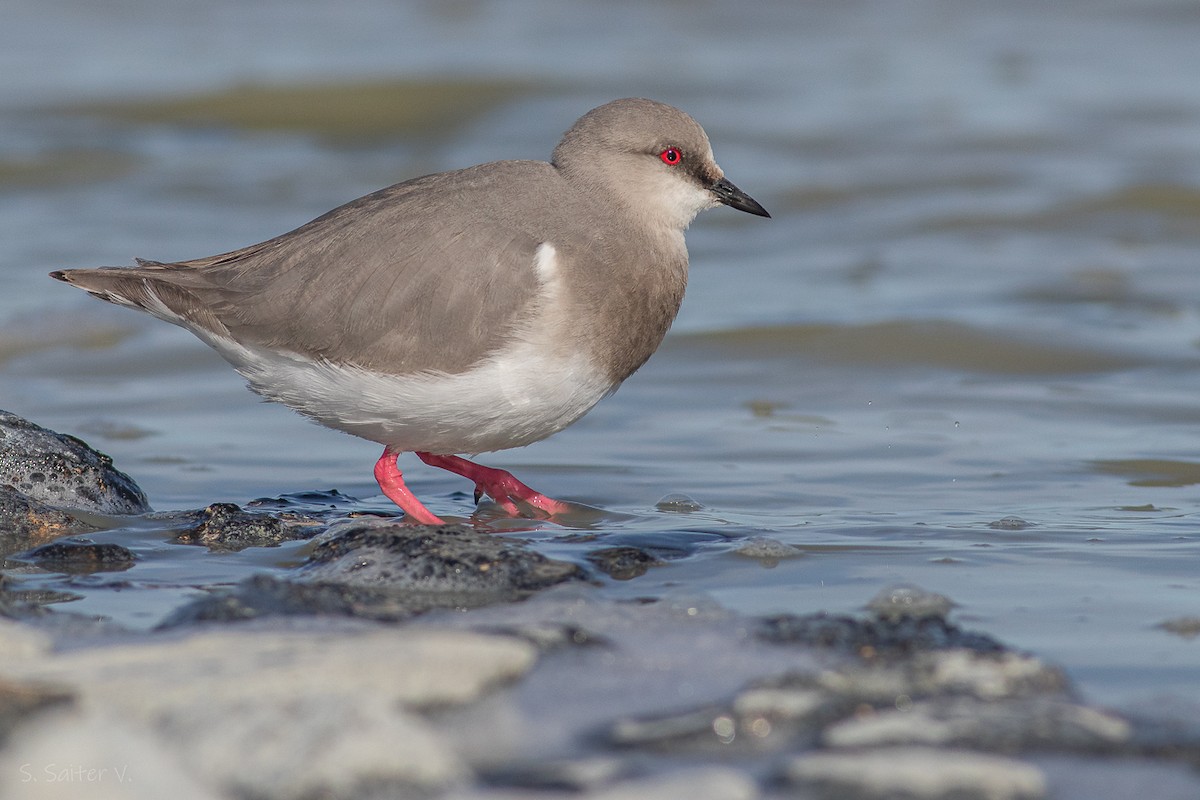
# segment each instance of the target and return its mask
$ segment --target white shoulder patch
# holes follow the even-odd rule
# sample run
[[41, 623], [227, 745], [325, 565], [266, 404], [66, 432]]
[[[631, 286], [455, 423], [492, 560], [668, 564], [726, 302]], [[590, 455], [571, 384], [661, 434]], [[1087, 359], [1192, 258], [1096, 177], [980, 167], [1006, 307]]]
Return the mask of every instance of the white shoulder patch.
[[558, 283], [560, 266], [557, 252], [553, 245], [548, 242], [542, 242], [535, 251], [534, 263], [540, 282], [548, 288], [553, 288]]

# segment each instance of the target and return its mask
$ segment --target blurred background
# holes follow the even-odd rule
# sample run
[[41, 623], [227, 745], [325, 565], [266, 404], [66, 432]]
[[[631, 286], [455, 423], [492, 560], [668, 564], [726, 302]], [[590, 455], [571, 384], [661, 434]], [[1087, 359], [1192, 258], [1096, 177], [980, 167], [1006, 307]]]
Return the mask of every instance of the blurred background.
[[[200, 257], [267, 239], [368, 191], [420, 174], [503, 158], [547, 158], [562, 132], [587, 109], [618, 96], [647, 96], [685, 108], [706, 127], [725, 173], [772, 212], [769, 222], [719, 208], [701, 215], [688, 234], [693, 276], [682, 314], [664, 349], [618, 393], [571, 430], [525, 450], [491, 456], [542, 491], [613, 511], [597, 535], [679, 546], [680, 560], [629, 590], [649, 594], [681, 583], [744, 612], [854, 610], [886, 583], [913, 582], [952, 596], [966, 621], [1065, 665], [1095, 700], [1194, 709], [1200, 643], [1160, 626], [1200, 615], [1196, 511], [1200, 495], [1200, 4], [1167, 0], [1024, 2], [510, 2], [9, 0], [0, 38], [0, 406], [109, 452], [163, 510], [333, 487], [376, 510], [388, 508], [370, 477], [377, 446], [319, 428], [244, 391], [238, 376], [187, 332], [89, 298], [45, 276], [52, 269]], [[469, 514], [469, 486], [410, 462], [410, 483], [437, 514]], [[728, 541], [769, 534], [806, 555], [769, 570], [728, 555]]]

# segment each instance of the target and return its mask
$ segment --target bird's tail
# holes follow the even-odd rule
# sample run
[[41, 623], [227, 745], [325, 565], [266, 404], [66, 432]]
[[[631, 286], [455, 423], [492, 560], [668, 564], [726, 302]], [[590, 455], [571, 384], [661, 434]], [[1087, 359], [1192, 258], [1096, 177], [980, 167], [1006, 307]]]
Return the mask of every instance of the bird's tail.
[[218, 334], [225, 331], [225, 327], [188, 287], [181, 286], [170, 279], [174, 271], [167, 265], [139, 260], [139, 266], [130, 268], [104, 267], [100, 268], [60, 270], [49, 273], [51, 277], [82, 289], [101, 300], [143, 311], [165, 321], [191, 329], [201, 327]]

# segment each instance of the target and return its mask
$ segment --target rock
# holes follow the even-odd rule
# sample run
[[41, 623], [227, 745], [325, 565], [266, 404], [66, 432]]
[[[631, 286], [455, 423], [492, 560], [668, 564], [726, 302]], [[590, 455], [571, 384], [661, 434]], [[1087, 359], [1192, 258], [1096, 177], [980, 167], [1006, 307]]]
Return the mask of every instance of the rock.
[[560, 582], [583, 579], [584, 572], [575, 564], [549, 559], [513, 540], [492, 534], [481, 534], [461, 526], [415, 527], [384, 520], [368, 519], [344, 523], [328, 532], [326, 539], [315, 546], [309, 559], [289, 580], [263, 574], [245, 580], [232, 590], [215, 593], [175, 610], [159, 626], [166, 628], [201, 622], [245, 620], [268, 616], [333, 615], [385, 621], [403, 620], [436, 608], [467, 608], [520, 599]]
[[442, 606], [470, 606], [515, 599], [562, 582], [584, 579], [583, 571], [575, 564], [550, 559], [512, 539], [494, 534], [482, 534], [464, 526], [412, 526], [383, 521], [356, 521], [343, 525], [315, 547], [309, 560], [300, 571], [308, 581], [384, 589], [422, 595]]
[[178, 543], [204, 545], [214, 552], [235, 552], [253, 546], [276, 546], [286, 541], [311, 538], [322, 530], [322, 523], [315, 519], [303, 517], [293, 514], [279, 515], [262, 512], [248, 512], [231, 503], [214, 503], [202, 510], [188, 515], [196, 520], [194, 525], [178, 534], [174, 540]]
[[37, 548], [20, 557], [20, 560], [26, 560], [47, 571], [71, 574], [89, 574], [100, 572], [125, 571], [134, 565], [136, 557], [131, 550], [115, 543], [97, 543], [82, 541], [57, 541]]
[[867, 604], [867, 609], [881, 620], [896, 622], [908, 618], [919, 620], [929, 618], [946, 618], [954, 607], [953, 601], [943, 595], [910, 585], [898, 585], [881, 590]]
[[[39, 591], [30, 592], [12, 588], [11, 581], [5, 574], [0, 573], [0, 623], [3, 623], [3, 618], [16, 619], [25, 619], [45, 615], [46, 611], [41, 605], [43, 601], [54, 602], [53, 595], [62, 595], [62, 593]], [[0, 637], [0, 648], [4, 645]], [[4, 651], [0, 649], [0, 658]]]
[[988, 527], [995, 530], [1012, 531], [1022, 531], [1034, 526], [1022, 518], [1015, 516], [1007, 516], [988, 523]]
[[86, 798], [90, 800], [158, 800], [165, 797], [174, 800], [229, 800], [227, 796], [204, 784], [200, 776], [188, 773], [181, 760], [160, 737], [130, 725], [118, 715], [105, 711], [86, 710], [81, 712], [57, 712], [39, 719], [22, 728], [0, 755], [0, 797], [28, 800], [61, 800], [65, 798]]
[[616, 546], [593, 550], [584, 557], [604, 573], [617, 580], [628, 580], [645, 574], [650, 567], [661, 566], [664, 562], [641, 548], [629, 546]]
[[0, 486], [10, 485], [23, 495], [53, 508], [86, 511], [111, 515], [128, 515], [144, 513], [149, 510], [147, 499], [135, 482], [127, 475], [115, 469], [110, 457], [93, 449], [77, 438], [48, 430], [9, 412], [0, 411]]
[[[843, 724], [847, 732], [837, 743], [849, 743], [849, 736], [860, 735], [863, 744], [890, 743], [891, 739], [874, 740], [856, 732], [876, 718], [888, 719], [920, 702], [976, 704], [978, 709], [993, 709], [997, 726], [1010, 707], [1017, 718], [987, 739], [986, 725], [968, 730], [961, 722], [958, 738], [947, 738], [944, 744], [968, 744], [1010, 749], [1013, 741], [1063, 749], [1101, 749], [1115, 740], [1104, 738], [1116, 728], [1072, 723], [1073, 714], [1084, 709], [1069, 702], [1070, 686], [1060, 670], [1048, 666], [1033, 657], [1011, 652], [987, 637], [959, 632], [940, 619], [866, 620], [816, 615], [805, 618], [776, 618], [767, 622], [769, 630], [788, 633], [770, 640], [832, 649], [843, 658], [835, 665], [809, 671], [798, 670], [754, 681], [733, 695], [732, 701], [671, 714], [618, 720], [609, 730], [609, 740], [615, 745], [693, 752], [778, 750], [790, 745], [812, 745]], [[1044, 711], [1035, 721], [1048, 726], [1038, 740], [1038, 726], [1019, 727], [1020, 716], [1036, 708]], [[979, 645], [980, 650], [946, 646], [948, 642]], [[913, 734], [911, 742], [929, 742]]]
[[[239, 796], [282, 798], [388, 796], [439, 792], [463, 779], [467, 767], [417, 713], [470, 702], [497, 685], [525, 674], [537, 655], [533, 646], [513, 638], [456, 632], [375, 630], [365, 632], [248, 630], [240, 629], [71, 651], [7, 664], [7, 673], [64, 684], [79, 696], [80, 707], [105, 719], [117, 720], [164, 752], [152, 760], [178, 764], [209, 791], [231, 792]], [[10, 748], [32, 764], [45, 762], [33, 743], [16, 739]], [[50, 760], [65, 764], [68, 756], [93, 765], [101, 758], [63, 746]], [[123, 753], [97, 744], [107, 763], [122, 763]], [[87, 727], [86, 716], [54, 730], [65, 739], [78, 724]], [[141, 763], [128, 757], [131, 770]]]
[[978, 652], [1001, 652], [1004, 648], [999, 642], [983, 634], [964, 631], [937, 615], [929, 615], [916, 617], [898, 613], [891, 616], [865, 620], [845, 615], [832, 615], [822, 613], [804, 616], [785, 615], [764, 619], [758, 634], [767, 641], [811, 646], [871, 658], [881, 656], [902, 657], [910, 653], [938, 649], [962, 648]]
[[780, 560], [803, 557], [805, 552], [794, 546], [766, 536], [753, 536], [741, 541], [732, 552], [736, 555], [757, 560], [765, 567], [775, 567]]
[[817, 798], [843, 798], [847, 800], [990, 800], [1038, 800], [1046, 796], [1047, 789], [1045, 777], [1037, 767], [1015, 760], [963, 751], [908, 747], [834, 753], [818, 752], [795, 757], [787, 763], [785, 772], [788, 782], [815, 792]]
[[703, 510], [704, 506], [699, 502], [685, 494], [681, 493], [672, 493], [665, 496], [658, 501], [655, 508], [660, 511], [674, 513], [691, 513]]
[[11, 486], [0, 485], [0, 554], [8, 554], [26, 550], [33, 546], [75, 533], [94, 531], [95, 527], [80, 521], [67, 513], [21, 493]]
[[969, 697], [952, 697], [935, 699], [848, 718], [828, 727], [823, 733], [822, 742], [831, 747], [871, 747], [901, 745], [921, 745], [947, 747], [964, 747], [995, 752], [1017, 753], [1039, 749], [1062, 751], [1108, 753], [1130, 741], [1132, 728], [1127, 721], [1107, 712], [1056, 698], [1022, 698], [999, 702]]
[[269, 575], [256, 575], [241, 582], [233, 590], [216, 592], [180, 607], [167, 616], [158, 627], [164, 629], [199, 623], [242, 621], [270, 616], [296, 616], [311, 615], [344, 616], [387, 622], [399, 621], [429, 610], [433, 605], [421, 598], [414, 599], [384, 590], [324, 582], [299, 582], [286, 580]]

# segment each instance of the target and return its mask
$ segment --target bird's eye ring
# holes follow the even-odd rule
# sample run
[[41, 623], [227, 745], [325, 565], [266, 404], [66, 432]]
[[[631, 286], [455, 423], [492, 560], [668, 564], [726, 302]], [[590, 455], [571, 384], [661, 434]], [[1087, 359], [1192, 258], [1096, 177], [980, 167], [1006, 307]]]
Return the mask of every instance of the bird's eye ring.
[[682, 154], [680, 150], [674, 147], [668, 147], [660, 153], [660, 157], [663, 162], [670, 166], [678, 165], [682, 159]]

